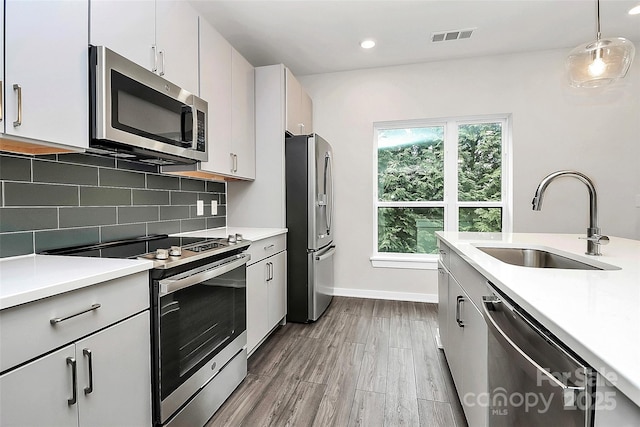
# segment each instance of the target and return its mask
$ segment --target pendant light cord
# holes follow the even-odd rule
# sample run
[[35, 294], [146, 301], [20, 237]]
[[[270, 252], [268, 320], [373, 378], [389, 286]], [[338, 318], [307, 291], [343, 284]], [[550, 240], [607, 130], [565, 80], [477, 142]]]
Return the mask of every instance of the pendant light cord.
[[600, 0], [597, 0], [596, 3], [597, 26], [597, 40], [598, 42], [601, 38], [600, 16]]

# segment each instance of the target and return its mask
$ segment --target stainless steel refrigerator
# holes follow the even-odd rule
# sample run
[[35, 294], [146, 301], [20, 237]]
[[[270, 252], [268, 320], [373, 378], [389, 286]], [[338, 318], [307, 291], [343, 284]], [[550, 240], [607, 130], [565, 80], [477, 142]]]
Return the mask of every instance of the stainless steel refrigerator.
[[334, 260], [335, 248], [332, 224], [334, 208], [334, 191], [332, 169], [333, 153], [330, 144], [317, 134], [294, 136], [285, 139], [286, 191], [287, 255], [288, 280], [287, 285], [288, 304], [287, 321], [304, 323], [316, 321], [325, 311], [331, 302], [334, 288]]

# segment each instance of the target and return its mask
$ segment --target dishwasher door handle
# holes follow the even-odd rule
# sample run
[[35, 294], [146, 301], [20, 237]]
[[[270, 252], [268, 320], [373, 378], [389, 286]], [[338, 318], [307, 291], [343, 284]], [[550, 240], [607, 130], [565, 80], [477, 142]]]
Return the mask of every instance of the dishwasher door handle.
[[[510, 338], [500, 327], [495, 320], [492, 311], [488, 308], [493, 305], [506, 305], [497, 296], [483, 296], [483, 303], [482, 305], [485, 319], [487, 323], [490, 333], [501, 338], [530, 365], [536, 370], [548, 378], [550, 382], [563, 390], [564, 402], [565, 406], [575, 406], [575, 397], [577, 393], [584, 392], [586, 387], [572, 386], [565, 384], [558, 379], [550, 372], [542, 367], [515, 343]], [[517, 311], [512, 310], [513, 313], [526, 321]], [[527, 323], [536, 331], [535, 326]]]

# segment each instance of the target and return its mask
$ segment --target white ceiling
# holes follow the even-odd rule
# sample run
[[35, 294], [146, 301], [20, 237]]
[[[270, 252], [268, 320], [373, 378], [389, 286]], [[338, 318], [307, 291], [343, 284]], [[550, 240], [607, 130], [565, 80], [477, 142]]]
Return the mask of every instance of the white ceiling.
[[[235, 48], [255, 66], [284, 63], [297, 75], [303, 75], [478, 56], [561, 48], [571, 48], [595, 39], [596, 0], [439, 0], [287, 0], [191, 0], [195, 6]], [[624, 37], [633, 41], [640, 57], [640, 15], [627, 15], [628, 9], [639, 4], [640, 0], [600, 0], [602, 37]], [[430, 41], [432, 32], [476, 28], [471, 39], [434, 43]], [[358, 44], [365, 38], [373, 38], [377, 43], [376, 48], [364, 51]]]

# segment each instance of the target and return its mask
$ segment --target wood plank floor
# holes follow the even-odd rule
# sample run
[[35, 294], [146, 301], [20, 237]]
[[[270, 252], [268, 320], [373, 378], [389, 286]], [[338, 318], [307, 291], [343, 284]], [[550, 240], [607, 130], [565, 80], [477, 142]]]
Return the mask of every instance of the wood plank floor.
[[467, 425], [463, 415], [443, 353], [436, 346], [437, 304], [335, 297], [329, 308], [319, 321], [309, 325], [290, 323], [280, 328], [249, 358], [249, 375], [208, 423], [206, 427], [233, 426], [349, 427], [354, 426], [371, 427], [382, 426], [463, 427]]

